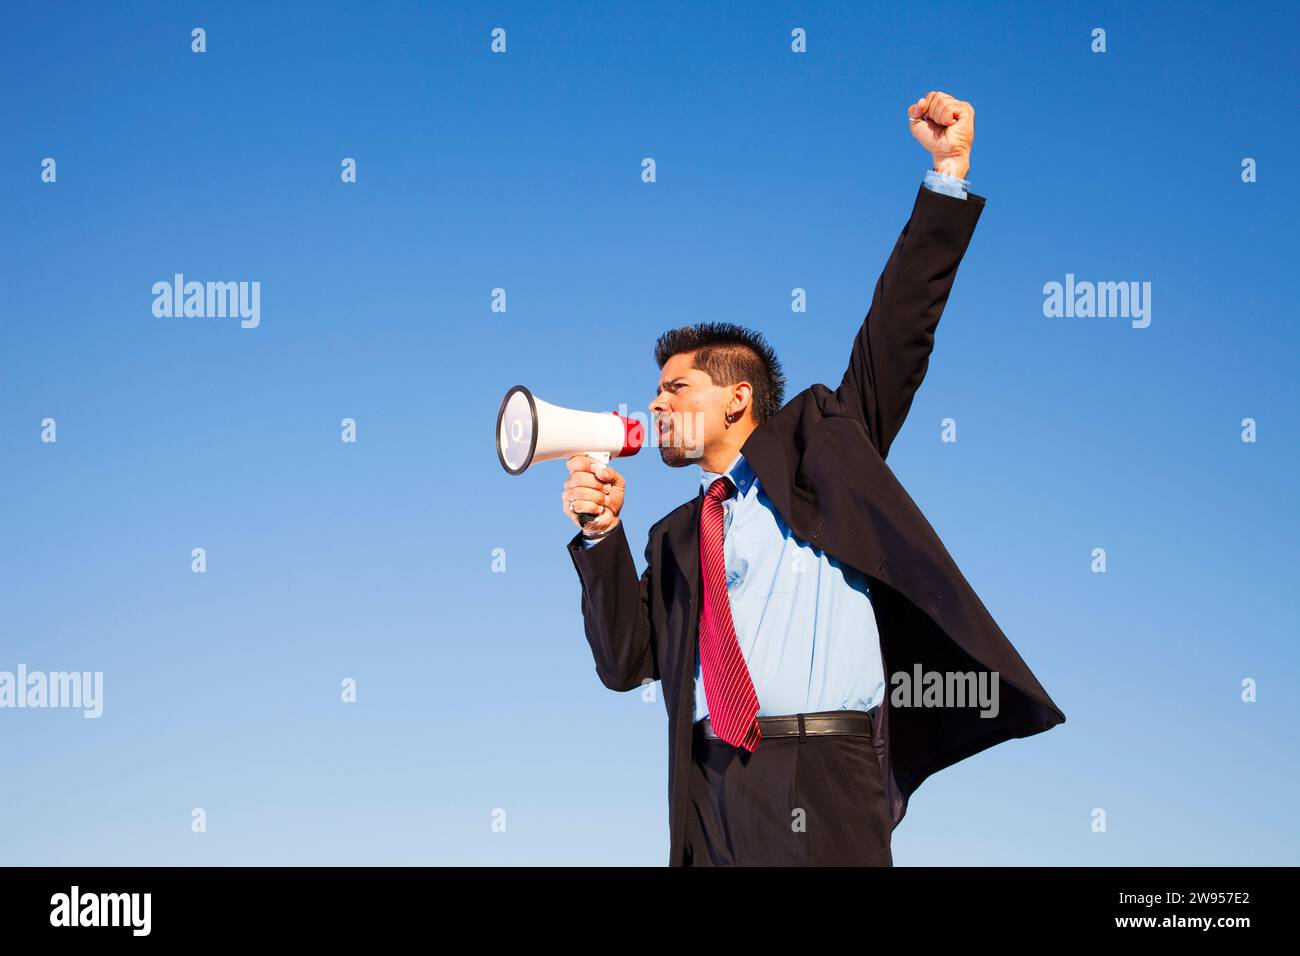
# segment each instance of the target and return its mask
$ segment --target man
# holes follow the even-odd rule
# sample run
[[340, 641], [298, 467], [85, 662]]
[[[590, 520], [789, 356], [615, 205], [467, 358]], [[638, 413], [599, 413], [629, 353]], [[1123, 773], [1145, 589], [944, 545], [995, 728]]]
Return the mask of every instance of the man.
[[935, 330], [985, 201], [966, 181], [975, 120], [971, 104], [933, 91], [907, 108], [911, 132], [932, 153], [933, 163], [879, 281], [838, 389], [816, 383], [783, 406], [784, 379], [777, 359], [760, 335], [726, 323], [670, 330], [656, 344], [661, 377], [652, 410], [664, 463], [702, 467], [700, 493], [652, 526], [639, 581], [619, 514], [628, 489], [623, 475], [584, 456], [571, 457], [562, 504], [580, 531], [566, 546], [582, 583], [584, 626], [601, 682], [618, 691], [661, 680], [669, 722], [670, 865], [892, 864], [890, 837], [906, 811], [908, 798], [928, 775], [1004, 740], [1037, 734], [1065, 720], [979, 600], [923, 515], [883, 462], [927, 370]]

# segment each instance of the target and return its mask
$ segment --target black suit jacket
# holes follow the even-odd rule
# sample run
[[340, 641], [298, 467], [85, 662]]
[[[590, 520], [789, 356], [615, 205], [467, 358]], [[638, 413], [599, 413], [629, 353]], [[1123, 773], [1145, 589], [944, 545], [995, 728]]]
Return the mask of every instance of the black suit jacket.
[[[925, 517], [884, 462], [926, 371], [938, 321], [986, 200], [972, 193], [964, 201], [920, 187], [910, 216], [875, 287], [871, 308], [853, 343], [848, 367], [837, 389], [818, 383], [797, 394], [771, 419], [751, 433], [741, 450], [794, 535], [869, 576], [886, 678], [886, 697], [877, 722], [875, 743], [895, 828], [904, 816], [909, 797], [930, 774], [1007, 739], [1038, 734], [1065, 720], [970, 586]], [[698, 525], [702, 491], [653, 525], [645, 551], [646, 567], [639, 579], [622, 521], [611, 534], [587, 550], [576, 533], [566, 546], [581, 581], [584, 625], [599, 678], [609, 689], [625, 691], [659, 679], [669, 720], [670, 865], [682, 865], [687, 773], [691, 757], [695, 658], [699, 615], [700, 571]], [[923, 671], [999, 673], [998, 716], [983, 717], [978, 707], [891, 707], [889, 674], [912, 673], [918, 664]]]

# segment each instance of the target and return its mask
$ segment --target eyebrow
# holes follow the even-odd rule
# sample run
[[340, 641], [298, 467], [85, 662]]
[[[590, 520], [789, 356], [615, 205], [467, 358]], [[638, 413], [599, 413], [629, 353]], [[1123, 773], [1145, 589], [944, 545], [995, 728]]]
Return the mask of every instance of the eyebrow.
[[659, 391], [661, 391], [669, 385], [674, 384], [678, 382], [686, 381], [683, 377], [679, 376], [665, 382], [660, 385]]

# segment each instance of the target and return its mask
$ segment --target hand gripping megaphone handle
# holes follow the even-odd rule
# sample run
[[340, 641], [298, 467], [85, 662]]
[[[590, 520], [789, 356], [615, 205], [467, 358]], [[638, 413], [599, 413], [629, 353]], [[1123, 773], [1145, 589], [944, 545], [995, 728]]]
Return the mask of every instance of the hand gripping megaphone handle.
[[[587, 457], [600, 464], [604, 465], [608, 465], [610, 458], [610, 453], [607, 451], [590, 451], [582, 453]], [[592, 513], [583, 512], [578, 515], [580, 524], [584, 527], [592, 520], [598, 516]]]

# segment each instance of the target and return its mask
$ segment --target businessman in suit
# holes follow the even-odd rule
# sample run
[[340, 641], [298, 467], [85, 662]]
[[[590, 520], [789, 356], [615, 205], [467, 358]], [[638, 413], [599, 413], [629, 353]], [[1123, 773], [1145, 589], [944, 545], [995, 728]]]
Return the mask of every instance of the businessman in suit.
[[566, 546], [581, 582], [584, 628], [602, 684], [620, 692], [661, 680], [669, 722], [670, 865], [892, 865], [891, 838], [913, 792], [929, 775], [1002, 741], [1042, 733], [1065, 719], [981, 602], [885, 460], [927, 369], [936, 327], [985, 202], [966, 181], [974, 132], [974, 108], [944, 92], [931, 92], [907, 108], [909, 128], [934, 159], [884, 269], [838, 388], [815, 383], [784, 404], [781, 364], [761, 335], [729, 323], [713, 323], [670, 330], [657, 341], [658, 392], [651, 406], [662, 460], [672, 467], [700, 465], [699, 493], [652, 525], [639, 578], [619, 513], [628, 490], [624, 476], [581, 455], [570, 459], [562, 506], [580, 530]]

